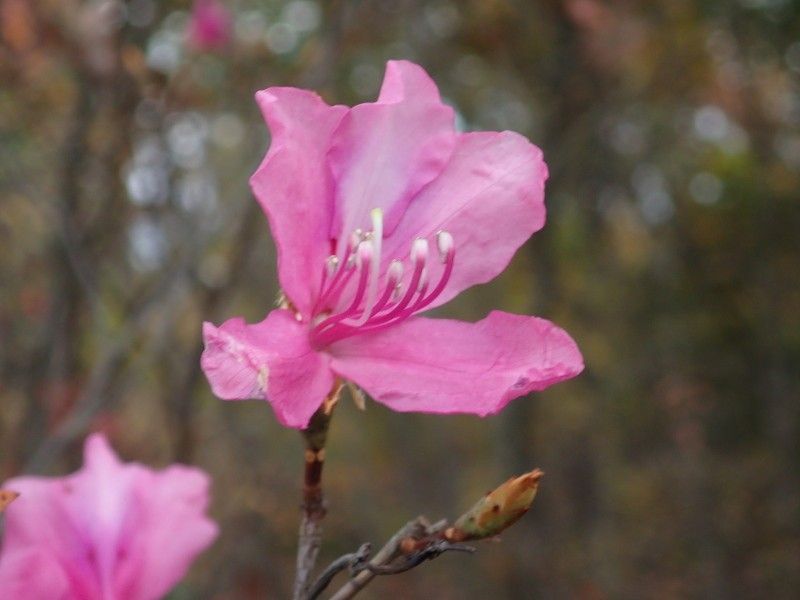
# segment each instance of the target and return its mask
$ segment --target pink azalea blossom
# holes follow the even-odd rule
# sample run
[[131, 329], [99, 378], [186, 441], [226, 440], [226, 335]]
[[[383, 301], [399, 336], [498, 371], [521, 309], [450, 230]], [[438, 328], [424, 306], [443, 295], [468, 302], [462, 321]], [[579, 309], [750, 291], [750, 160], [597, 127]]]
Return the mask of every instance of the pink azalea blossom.
[[195, 0], [189, 20], [187, 33], [190, 45], [201, 51], [207, 51], [222, 48], [230, 42], [232, 35], [232, 23], [231, 16], [226, 6], [217, 0]]
[[175, 465], [157, 472], [138, 464], [122, 464], [101, 434], [89, 436], [85, 444], [83, 468], [76, 473], [62, 478], [21, 477], [8, 481], [6, 485], [21, 495], [7, 510], [0, 564], [0, 598], [35, 600], [152, 600], [163, 597], [185, 574], [196, 555], [208, 547], [217, 535], [217, 527], [205, 514], [208, 501], [209, 477], [198, 469]]
[[273, 138], [269, 151], [251, 179], [252, 190], [267, 215], [278, 251], [279, 280], [288, 302], [255, 325], [234, 317], [218, 327], [205, 322], [202, 365], [215, 394], [224, 399], [267, 398], [282, 424], [303, 429], [339, 378], [356, 383], [377, 401], [399, 411], [494, 414], [512, 399], [577, 375], [583, 368], [581, 353], [567, 333], [544, 319], [495, 311], [477, 323], [419, 317], [417, 313], [443, 304], [466, 288], [491, 280], [506, 267], [518, 247], [545, 224], [544, 185], [548, 173], [539, 149], [514, 132], [455, 132], [453, 110], [441, 102], [437, 87], [421, 67], [403, 60], [389, 62], [378, 100], [353, 107], [328, 105], [312, 91], [274, 86], [255, 94]]

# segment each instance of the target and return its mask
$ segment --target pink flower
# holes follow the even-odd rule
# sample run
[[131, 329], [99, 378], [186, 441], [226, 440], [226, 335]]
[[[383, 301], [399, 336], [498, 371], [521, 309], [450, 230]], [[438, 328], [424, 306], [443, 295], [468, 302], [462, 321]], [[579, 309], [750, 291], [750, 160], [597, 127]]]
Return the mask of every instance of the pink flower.
[[453, 110], [441, 102], [436, 86], [421, 67], [405, 61], [389, 61], [378, 101], [352, 107], [330, 106], [312, 92], [294, 88], [268, 88], [255, 95], [272, 135], [271, 148], [251, 179], [252, 191], [267, 214], [278, 251], [279, 280], [288, 302], [254, 326], [237, 317], [218, 327], [205, 322], [202, 365], [215, 394], [224, 399], [267, 398], [283, 425], [303, 429], [339, 377], [356, 383], [378, 401], [397, 411], [493, 414], [515, 398], [577, 375], [583, 368], [581, 353], [567, 333], [543, 319], [494, 311], [477, 324], [419, 317], [415, 314], [443, 304], [466, 288], [492, 279], [506, 267], [518, 247], [545, 223], [543, 196], [547, 170], [540, 150], [515, 132], [455, 132]]
[[208, 476], [198, 469], [174, 465], [158, 473], [139, 464], [122, 464], [101, 434], [94, 434], [85, 441], [84, 467], [76, 473], [62, 478], [22, 477], [6, 482], [10, 489], [20, 492], [20, 497], [6, 510], [3, 546], [0, 555], [0, 597], [31, 600], [144, 600], [161, 598], [183, 577], [196, 555], [209, 546], [217, 534], [217, 527], [205, 514], [208, 501]]
[[224, 47], [230, 42], [232, 34], [232, 27], [231, 16], [225, 5], [215, 0], [195, 0], [190, 17], [187, 32], [190, 45], [201, 51], [215, 50]]

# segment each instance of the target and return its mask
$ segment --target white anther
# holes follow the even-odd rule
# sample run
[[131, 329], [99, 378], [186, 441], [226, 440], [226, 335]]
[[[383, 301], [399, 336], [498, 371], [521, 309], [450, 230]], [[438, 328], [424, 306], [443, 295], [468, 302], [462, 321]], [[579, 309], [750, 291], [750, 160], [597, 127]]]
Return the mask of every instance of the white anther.
[[340, 262], [338, 257], [334, 255], [330, 255], [326, 260], [326, 272], [329, 277], [335, 274], [338, 269], [339, 263]]
[[454, 246], [454, 241], [452, 235], [446, 231], [439, 231], [436, 235], [437, 248], [442, 262], [446, 262], [450, 253], [452, 253]]
[[410, 256], [412, 263], [426, 262], [428, 254], [428, 243], [426, 239], [416, 238], [412, 244]]
[[358, 245], [356, 257], [357, 257], [357, 264], [361, 269], [365, 264], [369, 266], [372, 261], [373, 255], [373, 246], [371, 242], [367, 241], [363, 241]]
[[387, 270], [387, 277], [389, 281], [394, 283], [395, 285], [399, 285], [399, 283], [402, 279], [404, 271], [403, 263], [396, 259], [392, 260]]

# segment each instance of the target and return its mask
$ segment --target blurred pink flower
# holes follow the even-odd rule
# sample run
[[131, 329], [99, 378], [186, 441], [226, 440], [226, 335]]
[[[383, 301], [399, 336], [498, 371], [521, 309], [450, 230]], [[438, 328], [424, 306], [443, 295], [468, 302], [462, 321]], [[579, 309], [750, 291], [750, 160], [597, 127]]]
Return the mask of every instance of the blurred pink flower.
[[74, 474], [62, 478], [20, 477], [6, 483], [21, 495], [6, 511], [3, 543], [0, 555], [0, 598], [35, 600], [147, 600], [163, 597], [185, 574], [196, 555], [209, 546], [217, 534], [217, 527], [205, 514], [208, 503], [209, 477], [198, 469], [174, 465], [158, 473], [139, 464], [122, 464], [102, 435], [94, 434], [85, 441], [83, 469]]
[[583, 368], [581, 353], [567, 333], [544, 319], [494, 311], [477, 323], [417, 317], [416, 313], [442, 305], [466, 288], [492, 279], [506, 267], [518, 247], [545, 224], [544, 183], [548, 173], [540, 150], [513, 132], [456, 133], [453, 110], [441, 102], [437, 87], [421, 67], [405, 61], [388, 62], [379, 100], [352, 107], [330, 106], [309, 90], [275, 87], [258, 92], [256, 98], [272, 135], [271, 148], [251, 179], [252, 191], [267, 214], [278, 251], [279, 280], [288, 302], [254, 326], [237, 317], [217, 327], [205, 322], [202, 365], [215, 394], [224, 399], [267, 398], [282, 424], [302, 429], [330, 391], [337, 376], [356, 383], [378, 401], [397, 411], [493, 414], [515, 398], [577, 375]]
[[232, 21], [230, 13], [226, 6], [217, 0], [195, 0], [191, 13], [188, 25], [188, 39], [191, 46], [202, 51], [214, 50], [224, 47], [230, 42], [232, 35]]

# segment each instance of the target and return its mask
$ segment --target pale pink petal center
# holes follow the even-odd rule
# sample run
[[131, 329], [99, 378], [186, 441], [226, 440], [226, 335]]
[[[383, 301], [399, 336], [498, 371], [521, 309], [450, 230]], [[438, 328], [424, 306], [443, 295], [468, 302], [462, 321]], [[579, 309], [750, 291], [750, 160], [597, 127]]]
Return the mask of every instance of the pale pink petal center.
[[359, 229], [366, 230], [370, 225], [370, 210], [380, 208], [385, 216], [385, 230], [388, 235], [393, 231], [412, 197], [441, 172], [449, 157], [455, 142], [453, 110], [441, 102], [437, 88], [425, 71], [418, 66], [405, 61], [389, 61], [381, 95], [376, 103], [366, 103], [353, 107], [342, 121], [332, 139], [328, 160], [336, 185], [336, 199], [330, 236], [338, 240], [337, 255], [341, 255], [351, 232]]

